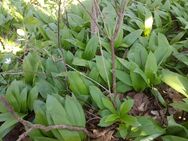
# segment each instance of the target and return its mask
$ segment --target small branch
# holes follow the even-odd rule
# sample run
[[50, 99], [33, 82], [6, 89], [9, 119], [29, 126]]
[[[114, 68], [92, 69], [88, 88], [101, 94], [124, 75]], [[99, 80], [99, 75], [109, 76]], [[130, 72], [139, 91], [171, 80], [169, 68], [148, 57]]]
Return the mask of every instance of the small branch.
[[94, 35], [96, 35], [98, 31], [99, 33], [99, 31], [98, 27], [96, 23], [97, 23], [97, 20], [99, 15], [98, 8], [98, 4], [99, 4], [98, 0], [93, 0], [92, 9], [92, 13], [91, 14], [93, 18], [91, 20], [91, 33]]
[[27, 127], [26, 130], [26, 132], [22, 133], [17, 140], [17, 141], [21, 141], [25, 139], [25, 137], [27, 137], [33, 130], [38, 129], [45, 131], [43, 132], [48, 132], [52, 130], [59, 129], [65, 129], [71, 131], [84, 132], [88, 137], [93, 138], [98, 138], [105, 135], [108, 132], [116, 127], [117, 126], [110, 126], [110, 127], [105, 129], [101, 132], [96, 134], [94, 133], [89, 132], [86, 128], [82, 127], [75, 126], [69, 125], [63, 125], [65, 124], [59, 125], [51, 125], [47, 126], [39, 124], [34, 124], [19, 117], [15, 111], [13, 109], [13, 107], [12, 107], [4, 96], [0, 96], [0, 100], [10, 113], [13, 117], [25, 127]]
[[115, 58], [116, 60], [115, 51], [115, 46], [114, 48], [115, 41], [117, 37], [123, 22], [125, 8], [128, 2], [128, 0], [122, 0], [121, 4], [121, 8], [119, 9], [118, 16], [116, 24], [114, 33], [111, 38], [110, 41], [111, 51], [112, 67], [112, 91], [115, 95], [116, 93], [116, 78], [115, 63]]

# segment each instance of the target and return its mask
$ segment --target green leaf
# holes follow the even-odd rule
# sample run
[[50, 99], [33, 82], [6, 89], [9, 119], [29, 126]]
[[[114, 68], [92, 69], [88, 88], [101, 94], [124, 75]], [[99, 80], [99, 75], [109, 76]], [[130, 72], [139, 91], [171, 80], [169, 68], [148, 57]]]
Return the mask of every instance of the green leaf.
[[173, 104], [169, 104], [172, 106], [176, 109], [186, 111], [184, 112], [188, 112], [188, 100], [186, 99], [183, 100], [186, 102], [181, 101], [172, 103]]
[[167, 116], [168, 123], [168, 127], [166, 129], [166, 134], [171, 135], [175, 135], [188, 138], [188, 129], [182, 125], [175, 122], [175, 119], [174, 121], [173, 116], [169, 116], [168, 118]]
[[188, 54], [186, 53], [179, 53], [177, 52], [173, 54], [178, 60], [182, 62], [186, 65], [188, 66]]
[[131, 48], [128, 53], [128, 57], [129, 61], [133, 61], [135, 63], [142, 69], [144, 69], [148, 54], [148, 53], [144, 46], [139, 43], [135, 43]]
[[123, 115], [121, 118], [122, 122], [124, 122], [126, 124], [133, 126], [139, 126], [140, 125], [139, 122], [138, 122], [136, 117], [129, 115]]
[[56, 91], [53, 85], [51, 84], [47, 81], [43, 79], [39, 80], [36, 84], [37, 90], [40, 94], [42, 97], [46, 99], [48, 94], [52, 94], [57, 92]]
[[110, 111], [113, 113], [116, 113], [116, 111], [113, 104], [110, 100], [109, 98], [105, 97], [103, 99], [102, 97], [102, 102], [105, 107]]
[[[106, 127], [111, 125], [116, 122], [117, 116], [118, 115], [112, 114], [105, 116], [101, 118], [100, 123], [98, 125], [101, 127]], [[109, 122], [106, 122], [106, 118], [107, 120]]]
[[115, 48], [117, 48], [122, 44], [123, 38], [123, 29], [121, 27], [120, 30], [116, 39], [114, 43]]
[[147, 84], [148, 82], [144, 72], [135, 64], [133, 63], [130, 65], [132, 65], [130, 69], [130, 75], [133, 87], [136, 91], [142, 91], [146, 88], [148, 84]]
[[127, 60], [120, 58], [117, 57], [117, 59], [121, 64], [122, 66], [129, 70], [130, 66], [130, 62], [127, 61]]
[[97, 35], [96, 35], [92, 37], [88, 42], [84, 51], [83, 56], [84, 59], [91, 60], [95, 55], [97, 50], [98, 44], [98, 39]]
[[71, 122], [73, 124], [81, 127], [85, 127], [86, 121], [84, 112], [82, 107], [78, 100], [77, 101], [76, 97], [73, 96], [71, 97], [67, 95], [65, 101], [65, 108], [68, 118]]
[[21, 112], [25, 113], [28, 109], [26, 108], [28, 108], [27, 105], [27, 101], [28, 93], [27, 95], [28, 91], [27, 87], [23, 89], [20, 96], [21, 100], [20, 98], [20, 103], [18, 104], [21, 104]]
[[106, 117], [104, 122], [108, 124], [110, 123], [111, 124], [115, 123], [119, 118], [120, 117], [116, 114], [111, 114]]
[[125, 84], [129, 86], [132, 86], [132, 81], [131, 83], [130, 75], [126, 72], [124, 70], [124, 72], [120, 70], [116, 70], [116, 75], [119, 80]]
[[120, 110], [120, 115], [123, 116], [125, 115], [123, 114], [126, 114], [130, 111], [133, 106], [134, 102], [132, 99], [128, 99], [127, 101], [126, 98], [122, 104], [121, 103]]
[[157, 27], [161, 27], [162, 25], [162, 21], [159, 14], [158, 10], [155, 10], [154, 13], [154, 22], [155, 22]]
[[102, 99], [104, 96], [100, 89], [95, 86], [90, 86], [89, 89], [91, 96], [93, 100], [100, 109], [103, 109], [104, 107], [102, 100]]
[[162, 81], [164, 82], [171, 87], [182, 94], [186, 97], [188, 98], [188, 79], [185, 77], [181, 75], [165, 69], [163, 70], [162, 71]]
[[44, 102], [39, 100], [36, 100], [33, 105], [33, 107], [35, 114], [35, 121], [34, 119], [35, 123], [46, 125], [48, 125], [46, 114], [46, 106]]
[[[69, 117], [68, 117], [64, 108], [54, 96], [48, 95], [46, 103], [47, 114], [51, 117], [51, 119], [54, 123], [55, 125], [64, 124], [68, 125], [72, 125], [70, 121], [69, 122]], [[60, 130], [59, 128], [58, 132], [61, 134], [61, 138], [59, 139], [63, 139], [65, 141], [81, 141], [79, 134], [76, 132], [65, 130]], [[49, 123], [49, 118], [48, 121]]]
[[125, 37], [123, 40], [123, 42], [128, 46], [126, 47], [130, 47], [141, 35], [143, 31], [143, 30], [140, 29], [135, 31], [130, 33], [126, 36]]
[[158, 36], [158, 47], [155, 51], [154, 54], [156, 58], [157, 62], [158, 66], [159, 65], [165, 61], [170, 55], [172, 52], [172, 48], [169, 44], [168, 40], [167, 39], [164, 34], [159, 33]]
[[128, 126], [125, 124], [120, 124], [118, 130], [120, 134], [121, 138], [125, 139], [128, 133]]
[[36, 141], [61, 141], [56, 139], [46, 137], [33, 137], [33, 140]]
[[78, 66], [87, 67], [89, 63], [89, 61], [87, 61], [87, 60], [76, 57], [74, 57], [72, 64], [76, 66]]
[[96, 56], [96, 63], [98, 71], [100, 75], [107, 84], [109, 80], [110, 83], [112, 80], [111, 71], [110, 73], [111, 67], [111, 62], [103, 57], [102, 59], [102, 56]]
[[165, 129], [161, 128], [157, 122], [150, 117], [138, 117], [138, 119], [137, 117], [138, 121], [141, 125], [139, 128], [142, 133], [143, 131], [143, 135], [141, 136], [148, 136], [156, 134], [163, 134], [165, 131]]
[[26, 82], [27, 83], [28, 83], [32, 85], [35, 79], [38, 69], [40, 62], [40, 58], [34, 53], [30, 53], [24, 58], [23, 65], [24, 78]]
[[10, 133], [10, 131], [17, 122], [17, 120], [15, 119], [11, 119], [13, 120], [6, 120], [0, 127], [0, 138], [3, 138], [9, 131]]
[[76, 96], [83, 95], [88, 95], [89, 93], [88, 87], [86, 85], [84, 81], [84, 77], [83, 79], [82, 77], [79, 73], [75, 72], [68, 72], [68, 78], [69, 86], [72, 91]]
[[155, 57], [153, 53], [151, 52], [150, 52], [147, 58], [147, 60], [145, 66], [145, 74], [149, 80], [150, 81], [150, 85], [153, 84], [155, 84], [156, 80], [155, 82], [155, 77], [157, 73], [158, 69], [157, 62]]
[[[144, 137], [138, 140], [141, 141], [152, 141], [156, 139], [162, 135], [164, 133], [156, 133], [158, 134], [153, 134], [146, 137]], [[137, 140], [136, 139], [136, 141], [137, 141]]]
[[129, 86], [125, 84], [120, 81], [118, 81], [117, 84], [117, 92], [120, 93], [124, 93], [129, 91], [133, 89], [132, 86]]
[[187, 138], [184, 138], [172, 135], [165, 135], [167, 136], [162, 136], [162, 140], [165, 141], [188, 141]]
[[38, 97], [38, 91], [36, 86], [34, 87], [30, 90], [30, 91], [28, 95], [28, 101], [27, 99], [28, 106], [30, 110], [33, 110], [33, 106], [34, 102]]

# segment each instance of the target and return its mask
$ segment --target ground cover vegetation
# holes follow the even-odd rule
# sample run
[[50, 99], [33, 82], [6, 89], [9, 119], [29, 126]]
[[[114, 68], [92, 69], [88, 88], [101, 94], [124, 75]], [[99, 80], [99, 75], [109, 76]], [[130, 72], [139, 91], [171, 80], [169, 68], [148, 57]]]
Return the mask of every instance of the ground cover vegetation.
[[63, 0], [0, 0], [0, 7], [0, 123], [0, 140], [5, 141], [19, 141], [23, 140], [42, 141], [82, 141], [86, 140], [99, 141], [123, 140], [132, 141], [188, 141], [188, 37], [188, 0], [182, 0]]

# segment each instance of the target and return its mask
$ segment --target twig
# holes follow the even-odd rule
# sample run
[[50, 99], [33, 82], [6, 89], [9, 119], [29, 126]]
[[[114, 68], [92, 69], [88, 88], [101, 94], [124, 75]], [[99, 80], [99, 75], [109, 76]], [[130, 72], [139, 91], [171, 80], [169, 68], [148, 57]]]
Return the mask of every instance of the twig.
[[116, 58], [115, 53], [115, 49], [114, 44], [119, 32], [123, 22], [125, 8], [128, 2], [128, 0], [122, 0], [121, 4], [121, 8], [119, 9], [118, 16], [116, 24], [114, 33], [111, 38], [110, 41], [111, 51], [112, 67], [112, 91], [115, 95], [116, 93], [116, 77], [115, 64], [115, 60]]
[[84, 132], [88, 137], [93, 138], [98, 138], [104, 135], [111, 130], [115, 128], [115, 126], [112, 126], [103, 130], [103, 131], [97, 134], [89, 132], [86, 128], [77, 126], [67, 125], [64, 124], [60, 125], [51, 125], [47, 126], [39, 124], [34, 124], [19, 117], [15, 111], [14, 111], [12, 107], [4, 96], [0, 96], [0, 100], [10, 113], [16, 120], [26, 127], [26, 132], [22, 133], [17, 140], [17, 141], [21, 141], [30, 134], [33, 130], [38, 129], [42, 130], [46, 132], [48, 132], [52, 130], [59, 129], [65, 129], [71, 131], [73, 131]]
[[99, 30], [97, 24], [96, 25], [99, 14], [98, 9], [98, 4], [99, 4], [98, 0], [93, 0], [92, 9], [92, 13], [91, 14], [93, 18], [92, 17], [91, 24], [91, 32], [94, 36], [95, 35], [97, 34]]

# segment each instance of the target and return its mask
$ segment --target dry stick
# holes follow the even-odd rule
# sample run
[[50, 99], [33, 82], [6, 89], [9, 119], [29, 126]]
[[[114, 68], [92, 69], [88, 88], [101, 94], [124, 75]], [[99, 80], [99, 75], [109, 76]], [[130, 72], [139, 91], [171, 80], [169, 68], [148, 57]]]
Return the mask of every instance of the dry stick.
[[38, 129], [42, 130], [46, 132], [56, 129], [65, 129], [71, 131], [73, 131], [84, 132], [88, 137], [93, 138], [98, 138], [104, 135], [111, 130], [115, 128], [115, 126], [110, 126], [112, 127], [107, 128], [101, 132], [97, 134], [92, 133], [87, 130], [86, 128], [82, 127], [67, 125], [61, 124], [63, 125], [52, 125], [46, 126], [39, 124], [34, 124], [30, 122], [23, 119], [17, 115], [17, 114], [13, 109], [13, 107], [12, 107], [4, 96], [0, 96], [0, 100], [7, 109], [10, 114], [19, 122], [26, 127], [27, 127], [28, 131], [27, 129], [26, 132], [22, 133], [17, 140], [17, 141], [21, 141], [22, 140], [27, 136], [29, 135], [29, 133], [36, 129]]
[[124, 16], [125, 6], [126, 6], [128, 2], [127, 1], [129, 0], [122, 0], [121, 5], [122, 7], [119, 9], [118, 16], [116, 24], [114, 33], [110, 41], [111, 48], [111, 52], [112, 66], [112, 90], [115, 95], [116, 93], [116, 77], [115, 64], [115, 60], [116, 58], [115, 53], [115, 49], [114, 44], [120, 30], [120, 28], [122, 25]]
[[96, 25], [99, 30], [99, 32], [100, 30], [102, 34], [107, 36], [107, 34], [101, 30], [101, 29], [98, 24], [95, 20], [94, 18], [93, 20], [93, 16], [91, 14], [80, 0], [77, 0], [79, 3], [84, 9], [88, 14], [89, 16], [93, 21], [93, 23], [94, 21]]
[[97, 6], [98, 4], [98, 0], [93, 0], [92, 9], [92, 13], [91, 14], [93, 18], [91, 20], [91, 32], [94, 36], [95, 35], [99, 32], [99, 30], [96, 23], [97, 23], [97, 20], [99, 15]]
[[[104, 61], [104, 57], [101, 44], [99, 31], [101, 31], [101, 33], [107, 36], [107, 35], [104, 31], [103, 33], [99, 26], [97, 22], [92, 15], [83, 4], [80, 0], [77, 0], [79, 3], [84, 9], [88, 14], [97, 27], [98, 29], [98, 33], [97, 31], [100, 45], [100, 51], [102, 56], [102, 60], [104, 68], [106, 75], [107, 75], [107, 72]], [[100, 12], [100, 10], [99, 6], [96, 1], [97, 0], [94, 0], [96, 5], [95, 6], [96, 10]], [[108, 80], [108, 85], [109, 89], [108, 87], [109, 90], [106, 91], [111, 95], [110, 84], [108, 76], [107, 76]], [[102, 15], [101, 12], [100, 14]]]

